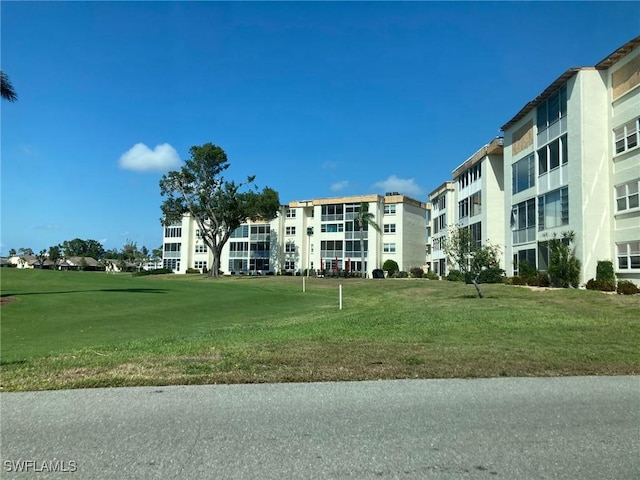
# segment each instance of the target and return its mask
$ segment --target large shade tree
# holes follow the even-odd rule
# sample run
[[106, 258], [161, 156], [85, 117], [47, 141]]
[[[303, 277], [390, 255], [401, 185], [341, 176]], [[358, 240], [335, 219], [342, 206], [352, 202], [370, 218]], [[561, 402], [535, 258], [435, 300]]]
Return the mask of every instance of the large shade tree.
[[6, 73], [0, 70], [0, 94], [2, 98], [11, 102], [15, 102], [18, 98], [17, 94]]
[[354, 219], [355, 224], [359, 231], [359, 235], [361, 258], [361, 273], [363, 278], [366, 278], [365, 260], [364, 237], [364, 232], [370, 226], [379, 233], [381, 231], [380, 226], [375, 221], [375, 217], [373, 213], [369, 212], [369, 203], [365, 202], [362, 202]]
[[232, 232], [248, 219], [253, 220], [261, 219], [268, 220], [275, 218], [280, 207], [278, 192], [266, 186], [262, 191], [258, 191], [254, 183], [255, 177], [250, 175], [245, 182], [238, 183], [226, 180], [222, 174], [229, 166], [227, 156], [222, 148], [211, 143], [207, 143], [201, 146], [193, 146], [190, 150], [191, 157], [180, 170], [167, 172], [160, 181], [161, 196], [166, 197], [161, 206], [163, 225], [168, 226], [180, 222], [185, 214], [189, 214], [195, 221], [202, 239], [211, 251], [213, 256], [213, 264], [209, 270], [211, 276], [219, 277], [221, 252]]

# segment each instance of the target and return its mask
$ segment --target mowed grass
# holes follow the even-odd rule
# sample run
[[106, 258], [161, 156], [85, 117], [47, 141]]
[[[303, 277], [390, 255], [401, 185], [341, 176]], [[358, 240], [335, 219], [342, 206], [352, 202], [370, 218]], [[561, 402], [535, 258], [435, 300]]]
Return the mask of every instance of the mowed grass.
[[[4, 301], [14, 300], [1, 306], [0, 368], [2, 389], [6, 391], [110, 386], [424, 378], [625, 374], [640, 374], [640, 298], [576, 290], [539, 290], [501, 285], [483, 285], [486, 298], [477, 299], [472, 285], [417, 279], [359, 280], [308, 278], [304, 294], [301, 277], [247, 277], [212, 279], [195, 276], [138, 277], [87, 272], [1, 270], [1, 293]], [[343, 284], [343, 310], [338, 309], [338, 285]]]

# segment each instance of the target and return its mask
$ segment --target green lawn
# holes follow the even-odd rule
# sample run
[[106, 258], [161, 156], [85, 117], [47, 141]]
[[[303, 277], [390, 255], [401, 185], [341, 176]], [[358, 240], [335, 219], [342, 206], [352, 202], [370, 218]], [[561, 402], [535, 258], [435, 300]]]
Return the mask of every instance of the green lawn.
[[[640, 374], [640, 298], [576, 290], [538, 290], [500, 285], [484, 285], [486, 299], [476, 299], [474, 287], [456, 283], [418, 279], [379, 280], [309, 279], [303, 294], [301, 277], [244, 277], [213, 280], [197, 276], [138, 277], [85, 272], [28, 271], [3, 268], [0, 279], [3, 301], [14, 300], [1, 307], [1, 356], [2, 390], [21, 390], [130, 385], [346, 380], [390, 378], [438, 378], [546, 375]], [[343, 283], [344, 309], [338, 310], [338, 284]]]

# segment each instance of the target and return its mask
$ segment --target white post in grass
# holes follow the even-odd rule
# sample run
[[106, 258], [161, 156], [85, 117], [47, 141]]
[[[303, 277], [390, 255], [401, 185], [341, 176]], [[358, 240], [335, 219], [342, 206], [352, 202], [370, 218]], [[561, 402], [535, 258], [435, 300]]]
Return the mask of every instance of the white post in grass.
[[342, 288], [342, 284], [340, 284], [339, 287], [339, 309], [341, 310], [343, 309], [343, 305]]
[[306, 291], [305, 277], [303, 274], [302, 279], [302, 290], [304, 294]]

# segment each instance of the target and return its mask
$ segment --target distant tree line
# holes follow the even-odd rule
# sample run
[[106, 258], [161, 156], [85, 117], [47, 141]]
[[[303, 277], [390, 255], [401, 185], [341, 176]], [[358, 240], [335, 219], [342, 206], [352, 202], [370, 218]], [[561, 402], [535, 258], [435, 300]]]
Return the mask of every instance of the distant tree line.
[[162, 261], [162, 246], [150, 251], [146, 246], [138, 247], [136, 242], [128, 240], [120, 250], [116, 248], [108, 250], [98, 241], [90, 239], [85, 240], [78, 238], [71, 240], [66, 240], [60, 244], [51, 246], [47, 249], [43, 249], [36, 253], [31, 248], [22, 247], [17, 250], [9, 249], [9, 256], [23, 255], [36, 257], [42, 266], [47, 259], [57, 265], [66, 258], [76, 257], [85, 258], [92, 258], [104, 264], [108, 261], [114, 261], [121, 269], [128, 264], [132, 264], [139, 268], [150, 262]]

